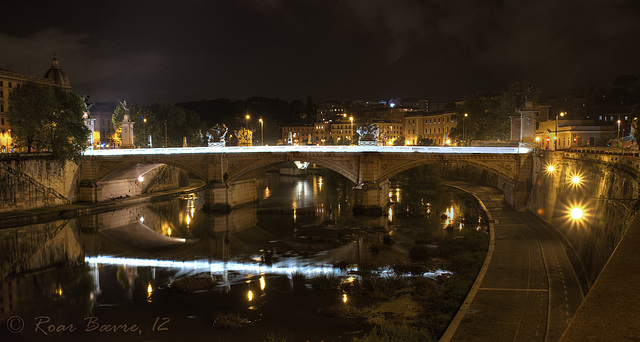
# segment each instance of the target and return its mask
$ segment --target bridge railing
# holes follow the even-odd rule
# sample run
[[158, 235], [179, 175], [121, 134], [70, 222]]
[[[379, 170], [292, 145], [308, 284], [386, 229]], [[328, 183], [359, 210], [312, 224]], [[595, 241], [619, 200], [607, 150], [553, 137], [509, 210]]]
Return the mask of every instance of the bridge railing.
[[527, 147], [469, 147], [415, 146], [300, 146], [282, 145], [280, 146], [216, 147], [193, 147], [171, 148], [151, 148], [129, 149], [110, 149], [88, 150], [84, 152], [85, 156], [143, 155], [190, 154], [217, 153], [280, 153], [299, 152], [332, 153], [374, 152], [387, 153], [426, 153], [449, 154], [523, 154], [530, 153], [531, 149]]

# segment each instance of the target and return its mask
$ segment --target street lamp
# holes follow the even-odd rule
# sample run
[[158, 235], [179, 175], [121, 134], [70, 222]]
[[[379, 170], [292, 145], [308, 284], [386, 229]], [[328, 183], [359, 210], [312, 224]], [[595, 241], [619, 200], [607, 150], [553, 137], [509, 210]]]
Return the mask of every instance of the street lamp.
[[248, 125], [250, 117], [249, 113], [248, 115], [247, 113], [245, 117], [246, 121], [246, 127], [248, 130]]
[[353, 133], [353, 116], [350, 116], [349, 119], [351, 124], [350, 133], [350, 139], [349, 139], [352, 143]]
[[567, 113], [563, 112], [560, 112], [560, 113], [556, 115], [555, 124], [555, 128], [554, 145], [554, 150], [557, 150], [558, 138], [557, 140], [558, 132], [558, 116], [563, 116]]
[[464, 113], [463, 122], [463, 146], [466, 146], [466, 125], [465, 120], [468, 116], [468, 114], [466, 113]]
[[570, 214], [572, 219], [574, 220], [578, 220], [582, 218], [583, 216], [583, 212], [582, 208], [576, 207], [570, 209]]
[[263, 120], [261, 117], [259, 120], [261, 127], [261, 146], [264, 146], [263, 129]]
[[617, 138], [620, 139], [620, 129], [621, 121], [619, 118], [617, 121]]

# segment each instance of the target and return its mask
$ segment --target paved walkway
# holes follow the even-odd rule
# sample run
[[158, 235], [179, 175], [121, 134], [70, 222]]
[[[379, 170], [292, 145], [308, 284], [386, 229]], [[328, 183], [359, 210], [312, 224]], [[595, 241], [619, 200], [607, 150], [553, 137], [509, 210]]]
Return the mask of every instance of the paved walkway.
[[601, 272], [563, 335], [562, 341], [640, 341], [640, 296], [637, 289], [640, 284], [640, 224], [640, 215], [636, 214], [635, 218], [630, 225], [622, 240]]
[[504, 204], [501, 192], [490, 187], [461, 182], [446, 182], [470, 192], [483, 202], [493, 220], [492, 244], [485, 263], [473, 288], [469, 297], [440, 341], [558, 341], [581, 302], [583, 298], [583, 290], [566, 253], [567, 246], [559, 233], [530, 213], [519, 213]]

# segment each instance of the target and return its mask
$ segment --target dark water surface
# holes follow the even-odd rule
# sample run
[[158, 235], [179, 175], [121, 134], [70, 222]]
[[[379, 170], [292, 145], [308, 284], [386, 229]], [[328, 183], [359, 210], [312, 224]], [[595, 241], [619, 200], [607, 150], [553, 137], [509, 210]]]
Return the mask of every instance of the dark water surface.
[[[402, 176], [392, 183], [389, 195], [392, 204], [384, 217], [352, 216], [352, 184], [340, 177], [329, 175], [312, 175], [302, 178], [266, 174], [258, 182], [259, 203], [237, 209], [228, 214], [208, 214], [199, 210], [203, 203], [202, 194], [194, 193], [165, 202], [134, 206], [108, 213], [21, 227], [0, 230], [1, 277], [0, 292], [0, 340], [128, 341], [155, 340], [259, 341], [276, 337], [286, 338], [290, 341], [347, 341], [371, 329], [361, 318], [340, 318], [322, 314], [322, 308], [340, 305], [363, 306], [370, 300], [336, 291], [317, 291], [304, 281], [320, 275], [336, 276], [343, 281], [352, 281], [359, 268], [366, 266], [383, 276], [392, 272], [392, 265], [407, 260], [407, 247], [414, 242], [481, 226], [478, 204], [464, 195], [450, 192], [424, 197]], [[444, 270], [432, 270], [422, 275], [431, 278]], [[393, 246], [380, 254], [378, 248], [385, 244]], [[228, 324], [242, 327], [223, 328]]]

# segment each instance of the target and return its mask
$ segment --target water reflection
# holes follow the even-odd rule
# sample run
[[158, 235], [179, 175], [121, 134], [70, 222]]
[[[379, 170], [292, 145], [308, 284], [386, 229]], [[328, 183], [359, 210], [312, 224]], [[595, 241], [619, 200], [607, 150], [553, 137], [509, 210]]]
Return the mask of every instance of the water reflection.
[[[299, 277], [335, 276], [344, 282], [353, 282], [359, 277], [360, 265], [377, 265], [372, 274], [389, 275], [395, 273], [389, 263], [407, 257], [399, 252], [387, 260], [372, 251], [391, 240], [399, 246], [406, 246], [418, 239], [426, 240], [434, 236], [453, 234], [470, 223], [474, 229], [483, 225], [476, 206], [450, 193], [436, 198], [422, 197], [401, 181], [393, 183], [389, 195], [392, 202], [385, 217], [352, 217], [352, 184], [343, 178], [327, 175], [310, 175], [304, 178], [268, 174], [258, 180], [257, 194], [262, 194], [259, 203], [238, 208], [227, 214], [209, 214], [201, 211], [203, 197], [197, 193], [179, 197], [170, 201], [129, 207], [110, 212], [73, 219], [0, 231], [2, 289], [16, 293], [12, 300], [3, 301], [0, 319], [22, 310], [36, 312], [44, 306], [65, 312], [60, 315], [135, 316], [161, 309], [171, 312], [195, 311], [204, 318], [214, 311], [250, 309], [266, 318], [265, 310], [281, 310], [296, 313], [303, 302], [324, 301], [351, 303], [357, 300], [343, 293], [329, 295], [301, 293], [307, 289], [294, 288], [294, 278]], [[433, 270], [419, 275], [434, 278], [447, 271]], [[360, 236], [351, 232], [366, 228], [368, 233]], [[183, 289], [176, 284], [185, 279], [191, 280]], [[264, 306], [267, 297], [279, 305]], [[452, 225], [458, 228], [453, 232], [441, 229]], [[392, 247], [389, 253], [397, 253]]]

